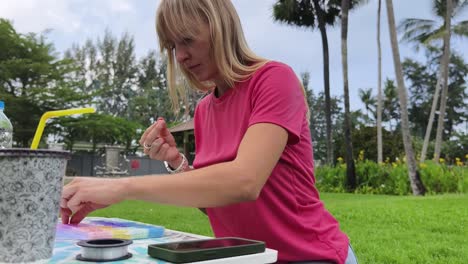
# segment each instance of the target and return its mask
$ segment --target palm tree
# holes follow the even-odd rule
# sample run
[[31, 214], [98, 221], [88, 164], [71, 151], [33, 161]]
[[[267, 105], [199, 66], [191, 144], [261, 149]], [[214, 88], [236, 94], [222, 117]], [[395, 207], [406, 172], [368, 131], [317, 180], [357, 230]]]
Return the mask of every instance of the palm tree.
[[[327, 163], [332, 163], [333, 159], [332, 124], [331, 115], [330, 81], [329, 80], [329, 52], [327, 32], [326, 30], [327, 26], [334, 26], [340, 15], [341, 7], [341, 0], [331, 0], [327, 1], [323, 0], [277, 0], [273, 7], [273, 16], [274, 20], [290, 25], [309, 28], [313, 29], [318, 28], [321, 34], [323, 55], [324, 84], [325, 104], [326, 131], [327, 139]], [[359, 3], [366, 2], [362, 0], [350, 0], [349, 9], [351, 9]]]
[[397, 36], [394, 13], [392, 0], [386, 0], [387, 11], [389, 30], [391, 42], [395, 73], [397, 80], [399, 101], [400, 103], [401, 123], [401, 127], [406, 158], [408, 166], [409, 179], [411, 184], [412, 191], [414, 195], [424, 195], [425, 191], [425, 188], [420, 178], [415, 159], [409, 127], [407, 103], [407, 97], [406, 88], [404, 83], [402, 66], [401, 64]]
[[343, 71], [344, 93], [345, 110], [344, 125], [345, 134], [346, 154], [345, 158], [346, 162], [347, 169], [346, 185], [349, 191], [356, 189], [356, 180], [355, 165], [353, 155], [353, 146], [351, 136], [351, 122], [349, 100], [349, 91], [348, 72], [347, 49], [348, 20], [348, 17], [350, 0], [342, 0], [341, 7], [342, 14], [341, 21], [341, 41], [342, 63]]
[[[448, 66], [450, 55], [450, 39], [452, 31], [455, 36], [468, 37], [468, 20], [462, 21], [452, 26], [447, 21], [448, 18], [455, 17], [464, 11], [468, 5], [468, 0], [453, 0], [454, 8], [447, 8], [448, 4], [453, 5], [446, 0], [433, 0], [433, 8], [434, 14], [446, 21], [441, 24], [434, 20], [420, 19], [414, 18], [406, 19], [399, 25], [398, 30], [404, 33], [402, 40], [415, 43], [418, 45], [429, 46], [438, 43], [443, 39], [443, 54], [441, 58], [440, 70], [435, 90], [433, 101], [425, 135], [424, 142], [421, 153], [420, 162], [425, 160], [427, 149], [429, 142], [440, 91], [442, 85], [442, 90], [446, 89], [447, 85]], [[436, 136], [436, 150], [434, 154], [437, 162], [440, 154], [440, 147], [442, 139], [443, 123], [443, 119], [438, 124], [437, 130], [440, 134], [439, 138]], [[441, 115], [445, 117], [445, 109], [440, 109], [439, 121]], [[441, 96], [441, 107], [444, 103], [442, 101], [446, 101], [446, 96]]]
[[[436, 138], [434, 154], [434, 161], [439, 162], [444, 124], [444, 120], [446, 111], [446, 106], [448, 90], [448, 69], [450, 57], [450, 44], [451, 30], [450, 32], [452, 9], [452, 0], [447, 0], [446, 4], [445, 29], [443, 43], [444, 48], [443, 53], [443, 58], [441, 68], [441, 73], [439, 78], [442, 78], [443, 84], [441, 99], [439, 114], [437, 129], [436, 134]], [[426, 136], [429, 138], [430, 133]]]
[[[429, 46], [435, 43], [441, 43], [444, 37], [445, 31], [445, 20], [447, 8], [446, 5], [446, 0], [433, 0], [433, 12], [437, 17], [441, 18], [442, 24], [434, 20], [411, 18], [403, 20], [398, 26], [398, 31], [403, 32], [402, 41], [416, 44], [416, 48], [423, 46]], [[468, 20], [464, 20], [451, 26], [450, 28], [454, 35], [461, 37], [468, 37]], [[456, 17], [461, 14], [468, 6], [468, 0], [453, 0], [453, 6], [451, 14], [451, 17]]]
[[369, 117], [369, 113], [371, 113], [375, 116], [373, 109], [370, 107], [373, 106], [375, 107], [376, 101], [374, 97], [372, 95], [372, 88], [365, 89], [361, 89], [361, 87], [358, 91], [358, 94], [362, 102], [364, 103], [366, 111], [366, 114], [367, 120], [365, 121], [370, 123], [372, 119], [373, 118]]
[[381, 0], [378, 0], [377, 21], [377, 36], [378, 58], [378, 85], [377, 108], [377, 148], [378, 163], [383, 163], [383, 154], [382, 133], [382, 76], [381, 78], [382, 72], [382, 66], [381, 49], [380, 34], [381, 12]]
[[326, 12], [318, 0], [313, 0], [313, 4], [310, 0], [303, 0], [299, 1], [293, 0], [278, 0], [273, 7], [273, 14], [274, 20], [291, 25], [302, 27], [318, 28], [321, 34], [322, 42], [323, 58], [325, 105], [326, 131], [327, 139], [327, 163], [331, 164], [333, 160], [332, 129], [330, 99], [329, 70], [329, 55], [328, 40], [326, 28], [327, 25], [333, 26], [335, 23], [339, 14], [339, 9], [335, 7], [331, 8]]
[[[382, 120], [388, 121], [391, 131], [393, 131], [400, 126], [398, 121], [400, 120], [400, 115], [398, 109], [399, 109], [398, 94], [397, 88], [395, 85], [394, 81], [387, 78], [384, 84], [383, 94], [384, 96], [382, 114]], [[395, 125], [392, 124], [392, 120], [395, 120]]]

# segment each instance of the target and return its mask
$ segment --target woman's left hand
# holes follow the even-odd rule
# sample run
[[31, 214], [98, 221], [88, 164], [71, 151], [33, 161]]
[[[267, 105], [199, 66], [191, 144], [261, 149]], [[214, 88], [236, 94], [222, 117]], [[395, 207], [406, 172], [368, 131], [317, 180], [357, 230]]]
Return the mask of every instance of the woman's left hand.
[[126, 189], [125, 179], [106, 179], [78, 177], [64, 187], [60, 203], [60, 211], [63, 224], [78, 224], [90, 213], [94, 211], [122, 201], [125, 199]]

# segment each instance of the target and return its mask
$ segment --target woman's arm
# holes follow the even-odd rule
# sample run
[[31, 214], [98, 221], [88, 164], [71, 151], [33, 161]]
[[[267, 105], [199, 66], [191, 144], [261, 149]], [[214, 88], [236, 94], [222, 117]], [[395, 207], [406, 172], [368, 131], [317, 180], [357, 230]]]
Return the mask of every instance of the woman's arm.
[[221, 206], [244, 201], [255, 200], [279, 159], [286, 145], [288, 137], [287, 131], [280, 126], [268, 123], [258, 123], [249, 127], [241, 142], [235, 160], [217, 164], [194, 170], [168, 176], [152, 176], [132, 177], [117, 179], [79, 179], [65, 186], [61, 200], [62, 216], [68, 219], [72, 212], [76, 213], [71, 222], [78, 222], [96, 208], [101, 208], [128, 199], [144, 200], [154, 202], [181, 206], [200, 207], [204, 208]]
[[215, 207], [243, 201], [255, 200], [280, 157], [286, 145], [288, 135], [285, 129], [273, 124], [261, 123], [250, 126], [242, 140], [235, 160], [214, 165], [203, 168], [182, 173], [176, 175], [159, 177], [150, 176], [126, 178], [122, 180], [126, 182], [127, 190], [125, 199], [134, 199], [185, 206], [198, 207]]

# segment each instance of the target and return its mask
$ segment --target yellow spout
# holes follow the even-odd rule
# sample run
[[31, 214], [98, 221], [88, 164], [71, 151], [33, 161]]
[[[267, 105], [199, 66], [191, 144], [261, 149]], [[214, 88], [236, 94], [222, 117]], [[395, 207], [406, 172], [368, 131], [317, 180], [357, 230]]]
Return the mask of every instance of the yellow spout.
[[94, 113], [96, 109], [92, 108], [73, 108], [75, 109], [58, 110], [45, 112], [42, 116], [40, 120], [37, 128], [31, 145], [31, 149], [37, 149], [38, 146], [45, 127], [45, 124], [48, 119], [51, 118], [70, 115], [79, 114]]

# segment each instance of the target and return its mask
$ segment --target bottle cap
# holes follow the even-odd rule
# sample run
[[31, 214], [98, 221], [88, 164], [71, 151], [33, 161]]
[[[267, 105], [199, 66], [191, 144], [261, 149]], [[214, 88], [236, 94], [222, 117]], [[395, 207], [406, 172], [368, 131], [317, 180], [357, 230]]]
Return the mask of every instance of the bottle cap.
[[4, 110], [4, 102], [2, 101], [0, 101], [0, 110]]

